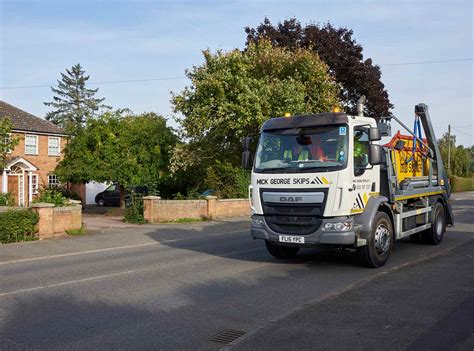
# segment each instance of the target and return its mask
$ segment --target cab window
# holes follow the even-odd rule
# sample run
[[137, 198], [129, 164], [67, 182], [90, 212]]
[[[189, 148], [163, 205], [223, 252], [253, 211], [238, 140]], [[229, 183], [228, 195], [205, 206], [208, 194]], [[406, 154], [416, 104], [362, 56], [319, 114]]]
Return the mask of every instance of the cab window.
[[355, 127], [354, 130], [354, 168], [356, 169], [367, 168], [369, 161], [369, 146], [370, 144], [368, 134], [368, 128], [362, 127]]

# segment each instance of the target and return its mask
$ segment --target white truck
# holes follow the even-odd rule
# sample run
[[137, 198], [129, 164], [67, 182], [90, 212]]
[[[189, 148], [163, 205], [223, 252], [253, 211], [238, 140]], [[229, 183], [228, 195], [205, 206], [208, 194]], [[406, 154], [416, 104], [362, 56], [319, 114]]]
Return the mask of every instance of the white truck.
[[[254, 239], [263, 239], [270, 254], [278, 258], [290, 258], [295, 256], [300, 248], [321, 245], [357, 251], [363, 264], [370, 267], [380, 267], [386, 263], [396, 240], [410, 236], [415, 240], [437, 245], [442, 241], [446, 226], [455, 224], [449, 200], [450, 188], [426, 105], [422, 104], [415, 105], [415, 117], [419, 131], [412, 132], [396, 117], [375, 119], [363, 116], [363, 99], [358, 104], [358, 116], [337, 112], [275, 118], [270, 119], [263, 124], [254, 159], [249, 190], [251, 209], [251, 234]], [[381, 137], [390, 135], [390, 123], [393, 118], [412, 135], [382, 146]], [[251, 168], [250, 153], [251, 137], [246, 137], [243, 142], [244, 149], [242, 163], [245, 168]], [[425, 139], [421, 138], [421, 123], [425, 134]]]

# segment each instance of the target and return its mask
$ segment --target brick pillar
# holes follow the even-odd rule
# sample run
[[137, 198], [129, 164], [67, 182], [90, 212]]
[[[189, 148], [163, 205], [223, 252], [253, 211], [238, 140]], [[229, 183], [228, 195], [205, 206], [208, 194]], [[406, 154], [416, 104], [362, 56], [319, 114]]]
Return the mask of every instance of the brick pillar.
[[161, 197], [157, 196], [145, 196], [144, 198], [143, 196], [144, 210], [144, 218], [147, 222], [152, 223], [154, 223], [154, 202], [161, 199]]
[[215, 213], [217, 197], [215, 196], [206, 196], [207, 204], [207, 218], [211, 219], [214, 217]]
[[38, 229], [38, 235], [39, 239], [43, 239], [48, 238], [54, 236], [54, 204], [46, 203], [35, 203], [31, 205], [32, 209], [37, 212], [39, 216]]

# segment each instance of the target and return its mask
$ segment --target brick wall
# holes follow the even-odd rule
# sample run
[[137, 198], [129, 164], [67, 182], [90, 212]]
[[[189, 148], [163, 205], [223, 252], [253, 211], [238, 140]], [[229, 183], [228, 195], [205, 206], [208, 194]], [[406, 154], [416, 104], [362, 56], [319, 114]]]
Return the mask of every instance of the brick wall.
[[208, 218], [212, 219], [247, 216], [250, 216], [249, 201], [246, 199], [239, 199], [217, 200], [217, 198], [212, 196], [207, 197], [206, 200], [162, 200], [158, 197], [152, 196], [144, 197], [144, 216], [147, 221], [151, 223], [156, 223], [170, 221], [174, 221], [183, 218], [190, 218], [197, 219]]
[[207, 217], [207, 200], [162, 200], [156, 197], [150, 197], [154, 199], [149, 200], [146, 196], [144, 201], [146, 205], [144, 212], [145, 219], [149, 218], [149, 222], [155, 223], [160, 222], [173, 221], [182, 218], [202, 219]]
[[212, 215], [212, 218], [224, 218], [246, 216], [250, 216], [250, 208], [248, 199], [224, 199], [222, 200], [217, 200], [215, 205], [214, 212]]
[[32, 209], [39, 214], [38, 231], [38, 235], [40, 239], [50, 238], [56, 236], [65, 234], [67, 230], [71, 230], [80, 229], [82, 225], [82, 206], [78, 205], [62, 207], [55, 207], [51, 204], [41, 203], [32, 204]]

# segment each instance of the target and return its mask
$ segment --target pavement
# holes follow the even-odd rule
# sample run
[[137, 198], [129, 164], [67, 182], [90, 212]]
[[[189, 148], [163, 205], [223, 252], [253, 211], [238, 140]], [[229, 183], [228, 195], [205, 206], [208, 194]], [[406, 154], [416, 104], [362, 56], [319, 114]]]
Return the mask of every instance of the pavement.
[[[387, 265], [380, 269], [361, 268], [353, 254], [306, 248], [295, 260], [279, 261], [268, 255], [262, 242], [250, 239], [248, 219], [184, 224], [149, 225], [96, 230], [90, 235], [0, 246], [0, 350], [169, 349], [176, 350], [261, 349], [284, 350], [292, 349], [411, 350], [474, 350], [474, 311], [474, 192], [456, 194], [455, 211], [456, 226], [449, 229], [442, 244], [438, 246], [417, 244], [406, 241], [398, 242]], [[223, 342], [212, 341], [223, 332], [230, 336]], [[241, 337], [232, 342], [233, 335]]]

